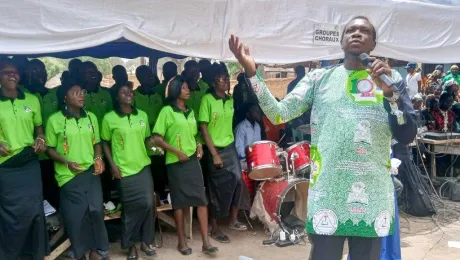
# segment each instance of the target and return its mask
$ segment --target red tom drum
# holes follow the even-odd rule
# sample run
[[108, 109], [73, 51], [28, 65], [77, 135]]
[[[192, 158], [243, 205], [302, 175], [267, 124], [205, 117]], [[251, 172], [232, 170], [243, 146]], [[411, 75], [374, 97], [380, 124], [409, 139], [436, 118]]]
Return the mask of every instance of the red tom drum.
[[276, 143], [269, 141], [260, 141], [248, 146], [247, 146], [245, 150], [248, 169], [249, 174], [249, 178], [256, 180], [264, 180], [272, 178], [278, 176], [282, 173], [282, 168], [277, 152], [278, 147]]
[[294, 170], [297, 172], [302, 171], [306, 169], [310, 166], [310, 145], [307, 141], [303, 141], [295, 144], [286, 149], [286, 151], [288, 154], [288, 166], [290, 170]]

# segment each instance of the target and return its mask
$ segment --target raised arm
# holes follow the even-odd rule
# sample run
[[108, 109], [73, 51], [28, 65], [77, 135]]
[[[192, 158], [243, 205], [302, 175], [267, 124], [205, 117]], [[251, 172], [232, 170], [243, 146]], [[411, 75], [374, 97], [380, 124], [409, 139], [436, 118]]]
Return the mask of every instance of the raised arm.
[[313, 104], [314, 88], [313, 80], [323, 72], [321, 70], [308, 75], [298, 83], [294, 90], [281, 101], [279, 102], [275, 99], [266, 85], [262, 77], [257, 73], [255, 61], [250, 55], [249, 48], [239, 41], [238, 37], [232, 35], [229, 41], [229, 45], [230, 49], [238, 61], [243, 67], [254, 91], [259, 101], [259, 104], [267, 117], [273, 124], [281, 124], [289, 121], [299, 116], [306, 111]]

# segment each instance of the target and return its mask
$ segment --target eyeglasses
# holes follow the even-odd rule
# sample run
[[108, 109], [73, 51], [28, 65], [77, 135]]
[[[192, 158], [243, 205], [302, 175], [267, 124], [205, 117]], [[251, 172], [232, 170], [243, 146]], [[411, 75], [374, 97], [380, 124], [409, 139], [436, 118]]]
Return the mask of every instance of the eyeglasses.
[[87, 90], [86, 89], [82, 89], [82, 90], [69, 91], [68, 94], [70, 96], [74, 96], [76, 97], [81, 96], [85, 96], [87, 94]]
[[227, 77], [223, 77], [219, 78], [216, 78], [216, 81], [221, 83], [225, 83], [230, 82], [230, 79]]

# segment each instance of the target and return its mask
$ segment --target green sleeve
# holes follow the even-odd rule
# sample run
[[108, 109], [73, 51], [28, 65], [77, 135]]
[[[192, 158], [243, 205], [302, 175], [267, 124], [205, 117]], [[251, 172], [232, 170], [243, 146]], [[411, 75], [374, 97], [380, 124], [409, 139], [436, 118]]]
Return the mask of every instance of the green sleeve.
[[210, 114], [211, 112], [210, 107], [211, 109], [210, 102], [208, 96], [205, 96], [201, 101], [199, 113], [197, 121], [199, 122], [208, 123], [210, 122]]
[[41, 126], [42, 124], [42, 112], [40, 104], [38, 98], [37, 99], [34, 95], [33, 102], [33, 120], [34, 126]]
[[48, 120], [45, 130], [46, 142], [47, 146], [52, 147], [56, 147], [58, 142], [58, 140], [56, 132], [54, 128], [53, 120]]
[[314, 83], [324, 75], [325, 69], [320, 69], [309, 73], [298, 83], [292, 92], [291, 92], [279, 102], [275, 98], [272, 94], [259, 73], [249, 79], [252, 87], [259, 101], [259, 104], [264, 113], [271, 122], [276, 125], [282, 124], [300, 116], [312, 106], [314, 97]]
[[166, 133], [167, 125], [167, 107], [166, 107], [161, 110], [159, 115], [152, 132], [153, 134], [157, 134], [164, 137]]
[[111, 141], [112, 137], [111, 131], [108, 118], [108, 115], [107, 115], [103, 118], [101, 134], [101, 138], [106, 141]]
[[94, 130], [95, 139], [96, 143], [99, 143], [101, 141], [100, 139], [99, 124], [96, 116], [92, 113], [90, 113], [89, 116], [91, 118], [92, 126]]
[[151, 135], [149, 121], [148, 122], [148, 117], [146, 113], [143, 114], [145, 125], [146, 125], [145, 132], [145, 138], [147, 138]]

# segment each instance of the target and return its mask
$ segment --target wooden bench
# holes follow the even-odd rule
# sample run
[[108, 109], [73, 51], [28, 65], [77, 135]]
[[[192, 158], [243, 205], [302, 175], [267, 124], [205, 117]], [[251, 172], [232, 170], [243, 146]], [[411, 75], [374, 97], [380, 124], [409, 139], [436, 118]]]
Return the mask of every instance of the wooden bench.
[[[165, 212], [173, 210], [171, 204], [164, 204], [156, 208], [156, 210], [158, 215], [158, 219], [163, 221], [167, 224], [175, 228], [176, 227], [174, 218], [165, 213]], [[53, 260], [60, 256], [64, 252], [71, 246], [70, 240], [68, 238], [50, 253], [50, 255], [45, 257], [45, 260]], [[187, 238], [192, 239], [193, 210], [191, 206], [190, 209], [186, 214], [184, 211], [185, 217], [185, 234]], [[52, 246], [57, 240], [61, 238], [64, 234], [64, 228], [62, 223], [60, 229], [51, 241]], [[109, 215], [104, 216], [104, 221], [114, 220], [115, 219], [119, 219], [121, 215], [121, 212], [116, 212], [116, 213]]]

